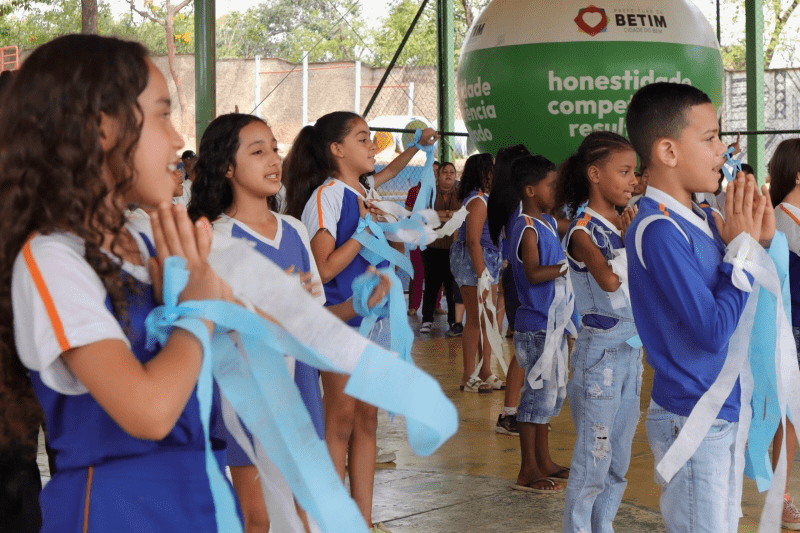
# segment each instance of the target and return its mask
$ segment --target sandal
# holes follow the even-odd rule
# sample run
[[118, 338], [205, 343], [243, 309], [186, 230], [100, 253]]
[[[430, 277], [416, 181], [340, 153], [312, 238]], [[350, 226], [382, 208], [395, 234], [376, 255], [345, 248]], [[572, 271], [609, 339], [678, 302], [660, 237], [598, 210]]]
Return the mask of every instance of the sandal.
[[[552, 480], [547, 478], [540, 478], [523, 485], [516, 484], [512, 486], [512, 490], [544, 494], [556, 494], [564, 491], [563, 487]], [[545, 483], [555, 488], [547, 489], [537, 488], [533, 486], [538, 483]]]
[[570, 472], [570, 468], [565, 467], [547, 476], [548, 479], [558, 482], [564, 482], [568, 481]]
[[488, 377], [488, 378], [483, 381], [488, 384], [495, 390], [506, 390], [506, 382], [501, 380], [493, 374]]
[[460, 390], [463, 392], [470, 392], [482, 394], [487, 394], [492, 392], [493, 388], [489, 384], [484, 382], [477, 378], [471, 377], [466, 384], [460, 386]]

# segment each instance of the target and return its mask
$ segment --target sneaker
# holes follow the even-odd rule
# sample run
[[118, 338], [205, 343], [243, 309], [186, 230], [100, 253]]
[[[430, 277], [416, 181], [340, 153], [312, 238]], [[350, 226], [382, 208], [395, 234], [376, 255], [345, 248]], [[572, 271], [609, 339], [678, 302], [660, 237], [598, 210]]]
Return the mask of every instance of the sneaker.
[[382, 523], [377, 523], [370, 529], [369, 533], [391, 533], [391, 531]]
[[420, 327], [419, 332], [422, 333], [430, 333], [431, 331], [432, 326], [432, 322], [423, 322]]
[[449, 337], [454, 337], [461, 336], [463, 333], [463, 325], [460, 323], [456, 323], [452, 325], [451, 325], [450, 329], [445, 333]]
[[376, 464], [383, 464], [395, 462], [396, 458], [396, 454], [394, 451], [382, 449], [383, 448], [377, 448], [376, 460]]
[[516, 415], [508, 415], [504, 416], [500, 413], [495, 428], [495, 433], [513, 436], [519, 436], [517, 420]]
[[792, 499], [784, 499], [784, 504], [781, 522], [781, 527], [785, 529], [796, 531], [800, 530], [800, 512], [795, 506]]

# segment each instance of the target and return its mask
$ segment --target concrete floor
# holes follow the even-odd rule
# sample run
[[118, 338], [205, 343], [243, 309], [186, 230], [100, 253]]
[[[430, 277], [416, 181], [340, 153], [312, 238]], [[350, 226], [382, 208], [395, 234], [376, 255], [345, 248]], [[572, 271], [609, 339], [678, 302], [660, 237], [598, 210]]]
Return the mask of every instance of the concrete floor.
[[[439, 381], [444, 391], [457, 407], [460, 419], [459, 432], [430, 457], [424, 458], [414, 455], [407, 443], [403, 418], [398, 417], [392, 422], [383, 411], [379, 416], [378, 445], [383, 448], [397, 451], [397, 461], [391, 465], [379, 465], [376, 475], [373, 520], [383, 522], [393, 533], [522, 532], [550, 533], [562, 531], [564, 494], [543, 495], [510, 491], [519, 469], [519, 438], [495, 434], [494, 427], [503, 403], [503, 392], [486, 395], [463, 393], [458, 390], [461, 372], [461, 338], [445, 338], [446, 320], [438, 316], [431, 334], [416, 335], [413, 352], [416, 363]], [[640, 423], [634, 438], [628, 488], [615, 522], [615, 531], [628, 533], [665, 531], [659, 510], [659, 488], [653, 480], [653, 458], [647, 442], [644, 424]], [[569, 466], [575, 434], [567, 403], [559, 417], [552, 419], [550, 436], [551, 454], [557, 463]], [[744, 517], [740, 522], [739, 532], [755, 532], [765, 495], [757, 493], [754, 482], [745, 478], [743, 500]], [[642, 413], [647, 408], [652, 383], [652, 373], [646, 365], [642, 393]], [[43, 444], [40, 448], [39, 461], [44, 483], [50, 479]], [[790, 482], [790, 492], [800, 498], [800, 476], [795, 475]], [[421, 323], [418, 316], [409, 319], [415, 332]]]

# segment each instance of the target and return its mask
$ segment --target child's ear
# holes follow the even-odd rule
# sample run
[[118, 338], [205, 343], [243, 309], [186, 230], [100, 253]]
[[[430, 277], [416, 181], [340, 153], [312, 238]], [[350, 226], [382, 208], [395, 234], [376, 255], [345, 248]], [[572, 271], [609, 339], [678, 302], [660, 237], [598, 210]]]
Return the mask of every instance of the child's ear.
[[525, 188], [525, 193], [527, 197], [532, 198], [536, 196], [536, 189], [534, 185], [527, 185]]
[[228, 164], [228, 169], [225, 175], [226, 178], [232, 178], [234, 173], [234, 168], [232, 164]]
[[678, 147], [675, 141], [669, 138], [661, 138], [654, 144], [652, 152], [655, 159], [659, 161], [666, 166], [673, 168], [677, 166], [678, 162]]
[[334, 142], [332, 144], [331, 142], [329, 149], [333, 156], [336, 157], [340, 158], [344, 156], [344, 154], [340, 143]]
[[599, 183], [600, 178], [599, 177], [599, 168], [594, 165], [590, 165], [587, 170], [587, 177], [591, 183]]
[[116, 143], [119, 137], [119, 122], [116, 118], [101, 112], [100, 117], [100, 121], [98, 127], [98, 134], [102, 152], [108, 152]]

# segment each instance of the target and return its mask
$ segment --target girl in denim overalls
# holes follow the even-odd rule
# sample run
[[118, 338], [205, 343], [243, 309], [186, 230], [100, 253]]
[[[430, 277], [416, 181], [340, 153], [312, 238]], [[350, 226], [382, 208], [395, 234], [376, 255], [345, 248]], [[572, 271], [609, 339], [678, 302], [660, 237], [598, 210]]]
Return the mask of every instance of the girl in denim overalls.
[[639, 417], [642, 364], [642, 350], [626, 342], [637, 335], [627, 292], [624, 232], [636, 212], [629, 207], [620, 215], [620, 211], [631, 198], [635, 183], [636, 155], [627, 140], [612, 132], [596, 132], [587, 137], [576, 152], [565, 161], [560, 168], [557, 189], [559, 200], [574, 212], [588, 200], [588, 205], [570, 226], [566, 239], [567, 255], [577, 310], [582, 318], [571, 361], [572, 378], [566, 387], [577, 435], [572, 459], [565, 505], [564, 532], [613, 532], [612, 524], [626, 487], [625, 475], [629, 466], [632, 440]]

